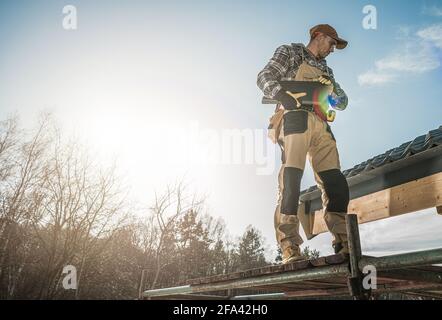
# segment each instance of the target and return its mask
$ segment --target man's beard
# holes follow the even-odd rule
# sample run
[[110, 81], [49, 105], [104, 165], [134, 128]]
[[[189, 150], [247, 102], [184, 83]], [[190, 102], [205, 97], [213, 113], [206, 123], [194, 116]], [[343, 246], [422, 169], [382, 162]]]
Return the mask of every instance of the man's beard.
[[323, 59], [329, 54], [323, 54], [319, 53], [318, 56], [319, 59]]

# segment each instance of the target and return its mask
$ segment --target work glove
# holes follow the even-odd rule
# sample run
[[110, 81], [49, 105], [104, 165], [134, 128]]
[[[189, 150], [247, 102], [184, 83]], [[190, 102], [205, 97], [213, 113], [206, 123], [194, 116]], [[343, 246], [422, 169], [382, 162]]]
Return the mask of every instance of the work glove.
[[337, 108], [338, 103], [339, 105], [340, 100], [338, 96], [333, 92], [329, 95], [328, 94], [328, 99], [329, 105], [333, 108]]
[[317, 80], [321, 83], [325, 85], [332, 85], [333, 83], [330, 77], [329, 77], [325, 75], [321, 75]]
[[297, 108], [297, 102], [293, 97], [288, 94], [283, 90], [281, 90], [275, 95], [275, 99], [279, 101], [284, 107], [287, 110], [293, 110]]

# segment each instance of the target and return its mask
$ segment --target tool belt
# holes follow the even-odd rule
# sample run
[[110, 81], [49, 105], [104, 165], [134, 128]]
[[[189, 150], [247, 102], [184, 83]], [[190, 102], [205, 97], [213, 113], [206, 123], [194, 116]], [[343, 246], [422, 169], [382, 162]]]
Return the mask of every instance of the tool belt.
[[[269, 121], [268, 132], [268, 136], [273, 143], [278, 143], [279, 136], [281, 131], [284, 113], [285, 109], [280, 107], [279, 103], [275, 110], [275, 112], [271, 117]], [[303, 110], [309, 112], [315, 113], [313, 106], [303, 105], [294, 110]]]
[[279, 137], [281, 131], [284, 113], [285, 109], [284, 108], [280, 108], [280, 105], [278, 104], [275, 110], [275, 112], [271, 117], [269, 121], [268, 132], [268, 136], [270, 139], [274, 144], [278, 143]]
[[304, 110], [306, 111], [315, 113], [314, 107], [313, 106], [305, 105], [302, 105], [296, 109]]
[[[284, 112], [284, 108], [280, 108], [280, 104], [277, 104], [274, 115], [270, 119], [268, 129], [268, 136], [274, 144], [278, 143], [278, 140], [282, 126]], [[305, 61], [303, 61], [298, 69], [297, 73], [294, 80], [297, 81], [313, 81], [325, 73], [315, 67], [310, 65]], [[331, 116], [334, 111], [329, 111], [325, 113], [312, 105], [308, 104], [302, 104], [302, 97], [301, 100], [301, 104], [294, 110], [303, 110], [315, 113], [320, 118], [325, 121], [333, 121], [335, 115]]]

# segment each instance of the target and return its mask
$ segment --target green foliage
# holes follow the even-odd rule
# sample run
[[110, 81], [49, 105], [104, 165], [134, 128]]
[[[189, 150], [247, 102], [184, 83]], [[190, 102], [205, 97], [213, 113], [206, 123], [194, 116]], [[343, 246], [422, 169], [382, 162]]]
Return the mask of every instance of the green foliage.
[[302, 255], [309, 259], [315, 259], [320, 257], [320, 252], [318, 250], [314, 249], [310, 249], [309, 246], [306, 246], [301, 252]]
[[263, 241], [261, 233], [256, 229], [250, 225], [249, 225], [240, 240], [237, 247], [236, 251], [238, 266], [239, 270], [243, 270], [261, 267], [267, 264], [264, 254]]
[[[308, 259], [315, 259], [320, 257], [320, 253], [318, 250], [314, 249], [313, 250], [308, 247], [310, 246], [307, 246], [302, 249], [301, 254], [302, 255]], [[275, 258], [275, 263], [281, 263], [282, 261], [282, 252], [280, 248], [278, 246], [277, 253], [277, 254]]]

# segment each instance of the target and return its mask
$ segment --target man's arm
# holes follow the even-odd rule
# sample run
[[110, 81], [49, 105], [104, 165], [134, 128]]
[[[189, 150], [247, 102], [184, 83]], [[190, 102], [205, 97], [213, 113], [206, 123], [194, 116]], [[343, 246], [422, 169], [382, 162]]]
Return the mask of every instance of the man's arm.
[[258, 87], [262, 90], [265, 96], [274, 99], [277, 94], [282, 88], [278, 81], [285, 76], [290, 65], [290, 54], [289, 49], [287, 45], [282, 45], [276, 49], [275, 53], [268, 63], [261, 72], [259, 72], [257, 79], [257, 83]]
[[348, 98], [345, 92], [335, 80], [333, 72], [331, 68], [328, 68], [330, 77], [333, 83], [333, 88], [334, 86], [333, 93], [336, 95], [339, 102], [337, 104], [334, 108], [338, 110], [345, 110], [348, 104]]

